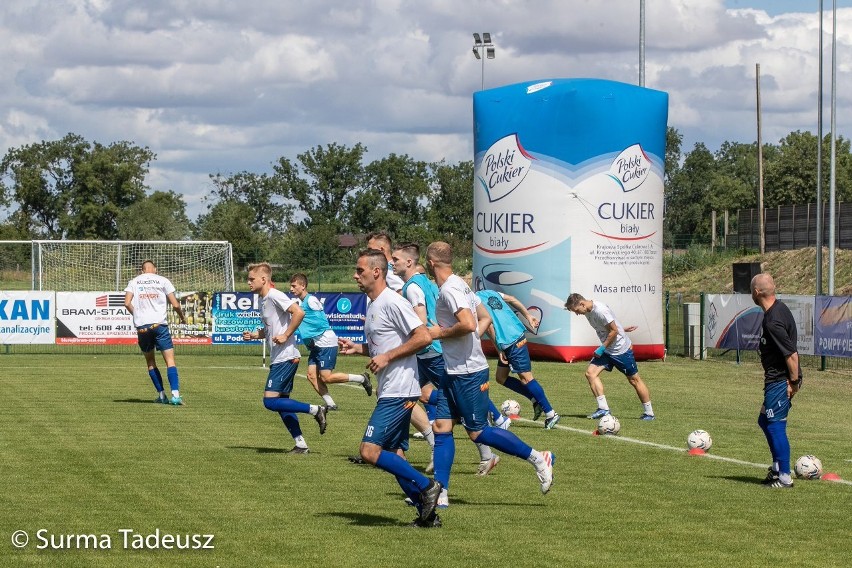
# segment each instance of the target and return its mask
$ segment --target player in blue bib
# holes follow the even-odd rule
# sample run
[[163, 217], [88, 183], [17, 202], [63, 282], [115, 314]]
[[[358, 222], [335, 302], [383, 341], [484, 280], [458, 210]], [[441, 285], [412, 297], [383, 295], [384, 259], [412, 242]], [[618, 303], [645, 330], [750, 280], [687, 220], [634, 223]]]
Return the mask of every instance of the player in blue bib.
[[[530, 357], [528, 352], [525, 327], [513, 309], [518, 310], [535, 330], [539, 324], [538, 320], [529, 314], [525, 306], [513, 296], [490, 290], [481, 290], [476, 293], [491, 316], [492, 322], [487, 332], [497, 348], [499, 355], [496, 379], [498, 383], [527, 398], [533, 403], [534, 414], [532, 419], [537, 420], [541, 413], [545, 413], [545, 429], [552, 429], [558, 422], [560, 418], [551, 405], [540, 383], [533, 377]], [[518, 374], [518, 378], [509, 375], [511, 370]]]

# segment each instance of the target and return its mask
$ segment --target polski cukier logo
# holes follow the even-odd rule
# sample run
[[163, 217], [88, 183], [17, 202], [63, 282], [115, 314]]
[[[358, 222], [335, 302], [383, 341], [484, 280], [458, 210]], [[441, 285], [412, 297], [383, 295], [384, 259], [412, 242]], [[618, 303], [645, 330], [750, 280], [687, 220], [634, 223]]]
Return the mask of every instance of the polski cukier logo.
[[505, 197], [517, 188], [523, 181], [530, 170], [533, 158], [523, 149], [518, 138], [517, 134], [513, 133], [502, 138], [492, 145], [478, 165], [476, 175], [478, 183], [485, 191], [490, 202], [495, 202]]
[[639, 144], [634, 144], [621, 152], [615, 159], [610, 168], [608, 175], [618, 183], [624, 192], [628, 192], [638, 188], [649, 177], [651, 161]]

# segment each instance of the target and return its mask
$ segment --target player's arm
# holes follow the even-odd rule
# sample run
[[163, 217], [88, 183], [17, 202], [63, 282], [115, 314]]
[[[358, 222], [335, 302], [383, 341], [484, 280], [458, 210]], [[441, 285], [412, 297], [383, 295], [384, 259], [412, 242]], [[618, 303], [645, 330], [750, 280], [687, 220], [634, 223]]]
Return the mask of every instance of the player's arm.
[[433, 339], [442, 339], [462, 336], [476, 331], [477, 320], [472, 311], [468, 308], [461, 308], [455, 313], [456, 323], [449, 327], [435, 326], [428, 328]]
[[244, 331], [242, 335], [243, 340], [246, 341], [258, 339], [265, 339], [266, 335], [265, 328], [261, 327], [252, 332], [253, 331]]
[[616, 339], [618, 335], [618, 329], [617, 325], [615, 321], [611, 321], [607, 327], [608, 331], [608, 335], [602, 343], [605, 348], [609, 348]]
[[525, 305], [515, 297], [509, 294], [501, 293], [502, 297], [507, 304], [524, 317], [533, 329], [537, 328], [540, 320], [530, 315]]
[[373, 356], [367, 366], [370, 371], [377, 373], [388, 366], [389, 363], [399, 358], [406, 357], [414, 354], [421, 350], [430, 344], [432, 339], [425, 324], [417, 327], [410, 333], [406, 341], [399, 346], [384, 353]]
[[346, 355], [368, 355], [367, 345], [362, 343], [357, 343], [345, 338], [338, 338], [339, 353]]
[[186, 319], [181, 307], [173, 291], [172, 293], [167, 294], [166, 298], [174, 310], [178, 315], [181, 323], [186, 324]]
[[126, 292], [125, 295], [124, 305], [126, 309], [131, 315], [135, 312], [132, 304], [133, 295], [134, 296], [132, 292]]
[[788, 397], [792, 398], [793, 395], [798, 392], [801, 386], [801, 380], [799, 377], [799, 357], [797, 352], [794, 352], [785, 358], [788, 371]]
[[304, 319], [305, 313], [298, 303], [294, 302], [286, 309], [290, 315], [290, 321], [288, 326], [285, 331], [281, 334], [272, 338], [273, 343], [279, 344], [283, 344], [293, 336]]

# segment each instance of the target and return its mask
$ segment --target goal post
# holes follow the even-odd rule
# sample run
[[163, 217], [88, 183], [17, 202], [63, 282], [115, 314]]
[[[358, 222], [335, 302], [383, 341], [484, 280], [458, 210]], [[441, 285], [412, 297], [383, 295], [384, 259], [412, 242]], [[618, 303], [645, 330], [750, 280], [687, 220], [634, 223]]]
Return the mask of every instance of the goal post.
[[233, 291], [235, 286], [231, 243], [224, 241], [140, 241], [32, 240], [32, 260], [33, 290], [75, 291], [122, 291], [131, 279], [138, 275], [143, 261], [149, 259], [155, 263], [159, 273], [168, 278], [178, 290]]

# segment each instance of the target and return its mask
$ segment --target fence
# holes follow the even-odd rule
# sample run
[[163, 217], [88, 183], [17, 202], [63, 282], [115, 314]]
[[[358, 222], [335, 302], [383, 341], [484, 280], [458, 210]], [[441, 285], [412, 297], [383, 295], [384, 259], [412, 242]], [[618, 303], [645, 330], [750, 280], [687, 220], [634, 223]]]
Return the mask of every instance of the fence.
[[[816, 204], [780, 206], [764, 209], [765, 251], [789, 250], [816, 246], [817, 238], [817, 217]], [[759, 222], [757, 209], [744, 209], [737, 212], [736, 221], [736, 233], [728, 233], [726, 245], [729, 249], [733, 244], [736, 249], [759, 249]], [[852, 203], [839, 203], [835, 209], [835, 244], [836, 248], [852, 249], [852, 222], [842, 223], [842, 219], [852, 219]], [[827, 205], [823, 210], [823, 245], [827, 246], [829, 213]]]

